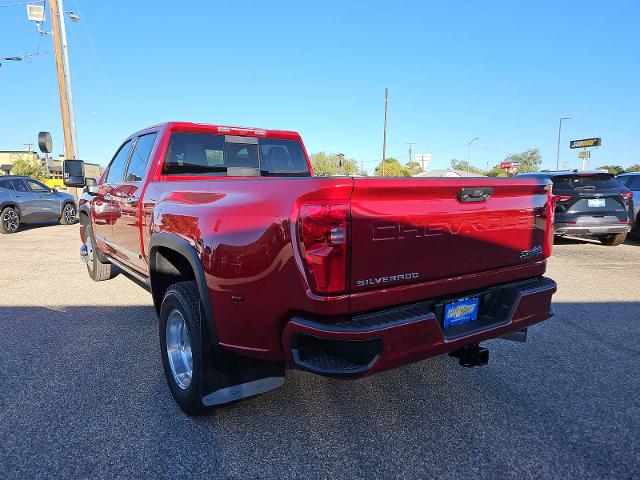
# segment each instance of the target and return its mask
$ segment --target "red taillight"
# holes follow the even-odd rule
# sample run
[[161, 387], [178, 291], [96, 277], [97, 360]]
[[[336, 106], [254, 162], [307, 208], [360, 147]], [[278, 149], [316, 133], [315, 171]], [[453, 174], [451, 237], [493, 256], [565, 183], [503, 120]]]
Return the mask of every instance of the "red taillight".
[[311, 289], [317, 294], [340, 294], [346, 291], [349, 203], [329, 201], [310, 204], [303, 204], [300, 208], [298, 224], [299, 239], [302, 255], [305, 262], [310, 282]]
[[549, 185], [545, 188], [547, 192], [546, 215], [546, 238], [543, 247], [543, 257], [547, 258], [551, 256], [554, 242], [554, 225], [555, 207], [558, 197], [553, 195], [551, 192], [551, 186]]
[[633, 196], [633, 193], [631, 192], [626, 192], [621, 194], [623, 200], [631, 200]]

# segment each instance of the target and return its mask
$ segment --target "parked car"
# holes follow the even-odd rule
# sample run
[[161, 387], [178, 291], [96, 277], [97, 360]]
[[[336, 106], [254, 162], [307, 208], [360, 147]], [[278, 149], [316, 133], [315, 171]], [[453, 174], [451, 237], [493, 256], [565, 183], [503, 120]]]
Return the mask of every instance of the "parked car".
[[633, 198], [632, 232], [637, 234], [640, 233], [640, 172], [631, 172], [618, 175], [616, 178], [632, 192]]
[[[80, 208], [82, 246], [80, 252], [92, 280], [110, 279], [113, 265], [149, 286], [159, 320], [160, 347], [164, 371], [174, 400], [189, 414], [276, 388], [284, 383], [285, 367], [294, 367], [322, 375], [346, 378], [361, 377], [448, 352], [466, 367], [488, 363], [488, 351], [479, 342], [499, 337], [524, 341], [527, 327], [550, 317], [550, 303], [557, 284], [543, 275], [552, 246], [552, 199], [550, 182], [544, 179], [315, 177], [300, 137], [296, 132], [170, 122], [133, 134], [120, 146], [88, 202]], [[69, 171], [83, 172], [80, 161], [67, 161]]]
[[632, 195], [630, 190], [623, 185], [610, 174], [601, 170], [588, 171], [572, 170], [547, 171], [519, 174], [519, 178], [539, 178], [551, 180], [553, 184], [553, 193], [555, 197], [555, 210], [554, 227], [556, 236], [570, 235], [575, 236], [595, 236], [605, 245], [616, 246], [623, 243], [630, 228], [630, 221], [632, 206]]
[[72, 224], [76, 222], [77, 208], [75, 199], [72, 195], [52, 189], [32, 178], [24, 176], [6, 175], [0, 177], [0, 233], [14, 233], [18, 230], [21, 223], [29, 223], [39, 221], [55, 219], [59, 220], [61, 224]]

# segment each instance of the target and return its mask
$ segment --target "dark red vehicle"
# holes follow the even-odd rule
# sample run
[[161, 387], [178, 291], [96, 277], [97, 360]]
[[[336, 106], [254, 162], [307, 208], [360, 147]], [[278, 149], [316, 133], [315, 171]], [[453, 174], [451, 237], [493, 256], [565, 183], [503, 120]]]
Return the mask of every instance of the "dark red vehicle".
[[92, 198], [80, 207], [82, 255], [93, 280], [109, 279], [114, 265], [149, 286], [160, 321], [160, 343], [165, 372], [172, 393], [184, 412], [193, 414], [210, 407], [261, 393], [284, 384], [285, 367], [295, 367], [323, 375], [352, 378], [371, 374], [448, 352], [466, 366], [486, 364], [489, 354], [478, 342], [497, 337], [525, 340], [527, 327], [548, 318], [555, 282], [543, 276], [552, 243], [553, 206], [550, 182], [533, 178], [378, 178], [314, 177], [301, 137], [295, 132], [168, 122], [134, 134], [120, 146], [97, 187], [88, 187]]

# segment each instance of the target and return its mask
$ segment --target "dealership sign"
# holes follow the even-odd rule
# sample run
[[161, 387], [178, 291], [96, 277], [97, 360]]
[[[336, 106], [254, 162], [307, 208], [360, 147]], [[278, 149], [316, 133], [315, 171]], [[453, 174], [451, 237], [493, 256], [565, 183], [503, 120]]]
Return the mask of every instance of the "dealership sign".
[[601, 138], [588, 138], [590, 139], [570, 140], [570, 149], [579, 148], [597, 147], [601, 146]]
[[519, 167], [519, 163], [517, 162], [501, 162], [500, 164], [500, 168], [505, 169], [510, 169]]

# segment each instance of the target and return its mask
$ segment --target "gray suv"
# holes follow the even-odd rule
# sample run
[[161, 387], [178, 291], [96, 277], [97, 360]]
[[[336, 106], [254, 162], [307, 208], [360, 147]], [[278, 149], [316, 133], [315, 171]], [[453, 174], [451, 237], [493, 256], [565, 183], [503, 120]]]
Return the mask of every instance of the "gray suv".
[[35, 179], [23, 176], [6, 175], [0, 177], [0, 233], [16, 233], [21, 223], [28, 223], [38, 221], [56, 219], [62, 224], [71, 224], [76, 222], [77, 206], [74, 197], [70, 194], [51, 189]]
[[633, 204], [634, 208], [633, 213], [633, 232], [640, 234], [640, 172], [631, 172], [618, 175], [616, 178], [633, 193]]

